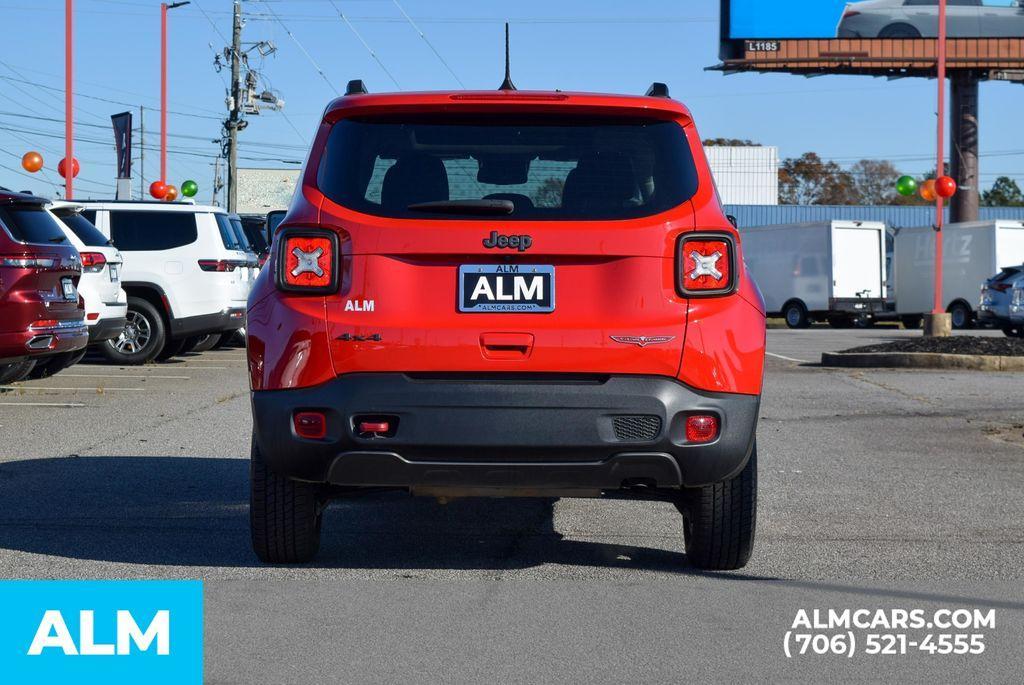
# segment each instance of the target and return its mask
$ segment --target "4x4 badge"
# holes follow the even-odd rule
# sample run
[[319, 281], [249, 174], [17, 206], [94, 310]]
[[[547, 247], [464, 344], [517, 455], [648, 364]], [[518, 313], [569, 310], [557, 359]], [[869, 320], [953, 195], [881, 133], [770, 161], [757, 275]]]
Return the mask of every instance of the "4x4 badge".
[[611, 335], [610, 337], [613, 341], [625, 344], [634, 344], [640, 347], [645, 347], [649, 345], [665, 343], [673, 340], [676, 336], [621, 336]]

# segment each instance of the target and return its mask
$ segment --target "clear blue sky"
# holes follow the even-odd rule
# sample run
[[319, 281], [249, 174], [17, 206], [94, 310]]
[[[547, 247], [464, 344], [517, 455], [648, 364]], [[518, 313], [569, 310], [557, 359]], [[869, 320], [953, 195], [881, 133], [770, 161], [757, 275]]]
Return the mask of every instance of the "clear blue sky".
[[[521, 88], [562, 89], [642, 93], [653, 79], [669, 83], [672, 95], [692, 107], [702, 136], [744, 138], [779, 147], [782, 157], [814, 150], [845, 165], [861, 158], [890, 158], [906, 171], [922, 173], [933, 167], [935, 82], [922, 79], [891, 81], [858, 76], [806, 78], [786, 75], [724, 75], [703, 69], [718, 62], [718, 3], [712, 0], [671, 1], [537, 0], [398, 0], [467, 88], [496, 88], [503, 74], [502, 21], [511, 20], [513, 81]], [[348, 78], [363, 78], [373, 91], [393, 90], [396, 86], [333, 7], [340, 8], [403, 90], [457, 88], [458, 82], [389, 0], [244, 0], [245, 40], [272, 40], [279, 51], [262, 62], [262, 74], [286, 101], [285, 116], [271, 111], [252, 118], [240, 140], [244, 166], [281, 166], [272, 160], [301, 159], [323, 107], [336, 94], [311, 63], [316, 62], [330, 83], [342, 91]], [[159, 2], [147, 0], [76, 0], [77, 114], [76, 152], [83, 165], [77, 195], [111, 196], [114, 158], [109, 114], [144, 105], [147, 146], [157, 144], [159, 81]], [[63, 0], [0, 0], [0, 185], [52, 195], [57, 163], [63, 154]], [[208, 200], [220, 126], [224, 110], [225, 80], [212, 69], [213, 50], [220, 50], [230, 35], [231, 0], [193, 0], [193, 5], [171, 11], [170, 145], [169, 180], [177, 184], [189, 177], [200, 183], [199, 200]], [[982, 83], [981, 171], [983, 188], [1003, 173], [1024, 182], [1024, 143], [1020, 134], [1024, 87], [1002, 83]], [[21, 153], [41, 149], [50, 172], [30, 178], [19, 176]], [[145, 180], [157, 177], [157, 152], [146, 149]]]

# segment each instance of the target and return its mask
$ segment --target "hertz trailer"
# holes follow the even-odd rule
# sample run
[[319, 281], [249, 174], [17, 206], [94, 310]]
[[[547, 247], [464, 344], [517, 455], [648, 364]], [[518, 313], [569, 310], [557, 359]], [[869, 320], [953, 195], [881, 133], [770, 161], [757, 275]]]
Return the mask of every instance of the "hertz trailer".
[[[943, 282], [942, 305], [952, 316], [954, 328], [968, 328], [974, 323], [981, 285], [1004, 267], [1021, 265], [1024, 261], [1024, 221], [1008, 220], [991, 220], [948, 224], [943, 229]], [[929, 226], [903, 228], [897, 232], [894, 246], [896, 310], [905, 323], [933, 310], [935, 231]]]
[[783, 316], [790, 328], [802, 328], [817, 320], [827, 320], [832, 326], [843, 327], [885, 312], [886, 291], [885, 226], [883, 222], [835, 220], [828, 221], [740, 228], [744, 259], [764, 297], [768, 314]]

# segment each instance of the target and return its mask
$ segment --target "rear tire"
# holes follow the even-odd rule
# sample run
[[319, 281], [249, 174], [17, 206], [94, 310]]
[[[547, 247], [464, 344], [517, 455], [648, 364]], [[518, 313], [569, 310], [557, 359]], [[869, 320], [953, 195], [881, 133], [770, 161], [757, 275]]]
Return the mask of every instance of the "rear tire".
[[905, 329], [912, 329], [917, 330], [921, 329], [923, 322], [923, 317], [920, 315], [902, 315], [900, 320]]
[[684, 527], [685, 553], [691, 564], [697, 568], [711, 570], [736, 570], [746, 565], [751, 555], [755, 535], [756, 521], [757, 474], [756, 457], [757, 451], [755, 443], [746, 465], [740, 473], [726, 481], [698, 488], [684, 490], [681, 501], [677, 505], [683, 515]]
[[921, 38], [920, 32], [914, 27], [908, 24], [903, 24], [893, 24], [885, 27], [879, 32], [878, 37], [885, 39], [898, 39]]
[[200, 336], [196, 344], [192, 349], [193, 352], [204, 352], [214, 348], [220, 339], [220, 334], [213, 333]]
[[231, 340], [234, 334], [234, 331], [228, 331], [230, 332], [221, 333], [218, 338], [212, 349], [218, 350], [224, 348]]
[[951, 316], [952, 327], [959, 330], [973, 328], [973, 311], [969, 306], [962, 302], [955, 302], [949, 307], [948, 311]]
[[810, 325], [810, 321], [807, 310], [803, 303], [798, 301], [790, 301], [784, 307], [782, 313], [788, 327], [794, 329], [805, 328]]
[[3, 365], [0, 365], [0, 384], [5, 384], [18, 382], [27, 378], [33, 369], [36, 363], [35, 359], [28, 359], [21, 361]]
[[322, 518], [322, 505], [317, 486], [283, 477], [267, 468], [254, 436], [251, 451], [250, 474], [250, 522], [252, 545], [257, 557], [265, 563], [290, 564], [307, 562], [313, 559], [319, 550]]
[[101, 352], [108, 361], [118, 364], [129, 365], [140, 365], [152, 361], [164, 348], [166, 337], [166, 329], [163, 318], [155, 306], [145, 299], [129, 296], [126, 325], [119, 337], [105, 342], [100, 347]]
[[164, 347], [156, 357], [156, 361], [166, 361], [174, 357], [184, 354], [189, 350], [190, 343], [194, 338], [184, 337], [186, 338], [174, 338], [167, 340]]
[[36, 363], [29, 376], [31, 379], [39, 379], [49, 377], [78, 363], [86, 355], [86, 349], [54, 355]]

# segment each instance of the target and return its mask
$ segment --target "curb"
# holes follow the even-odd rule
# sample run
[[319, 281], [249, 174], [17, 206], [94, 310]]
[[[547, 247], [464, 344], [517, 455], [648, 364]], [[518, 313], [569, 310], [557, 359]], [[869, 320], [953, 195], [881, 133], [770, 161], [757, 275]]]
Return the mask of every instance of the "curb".
[[977, 355], [911, 352], [855, 353], [826, 353], [822, 354], [821, 364], [825, 366], [862, 368], [881, 367], [936, 369], [952, 369], [994, 371], [1024, 371], [1024, 357], [1012, 356]]

